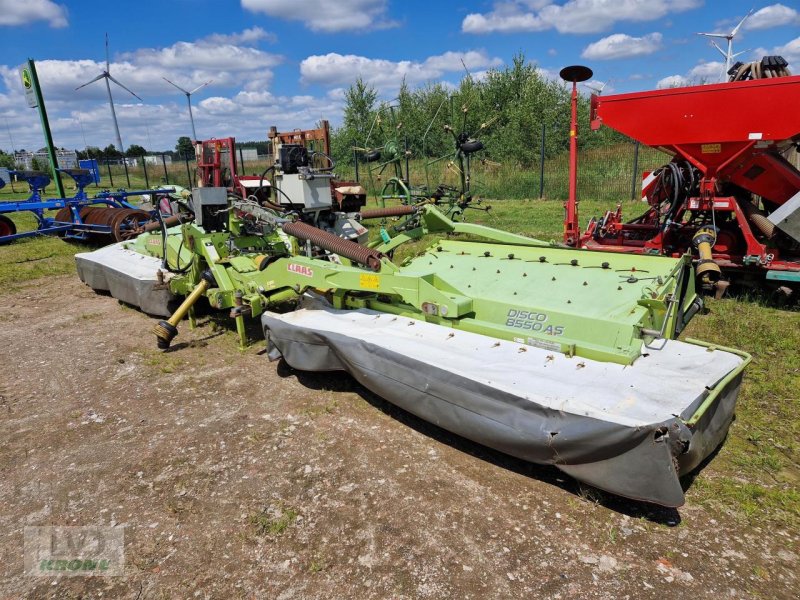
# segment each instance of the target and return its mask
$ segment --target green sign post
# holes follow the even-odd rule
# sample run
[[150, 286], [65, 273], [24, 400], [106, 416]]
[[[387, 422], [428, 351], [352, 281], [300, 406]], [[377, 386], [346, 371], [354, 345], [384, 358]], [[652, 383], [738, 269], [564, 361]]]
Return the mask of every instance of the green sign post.
[[27, 102], [30, 107], [38, 109], [44, 135], [50, 163], [51, 171], [60, 199], [65, 197], [63, 185], [58, 170], [57, 158], [45, 106], [35, 66], [33, 59], [28, 59], [27, 63], [20, 71], [21, 78], [25, 92]]

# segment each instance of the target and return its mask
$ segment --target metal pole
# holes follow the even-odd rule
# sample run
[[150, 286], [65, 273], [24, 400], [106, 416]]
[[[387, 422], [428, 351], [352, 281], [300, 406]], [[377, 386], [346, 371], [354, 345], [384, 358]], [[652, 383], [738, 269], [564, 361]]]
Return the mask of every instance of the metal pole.
[[633, 166], [631, 186], [631, 200], [636, 200], [636, 194], [638, 175], [638, 169], [639, 153], [640, 145], [639, 141], [635, 141], [634, 146], [634, 151]]
[[539, 199], [543, 199], [544, 195], [544, 183], [545, 161], [545, 153], [546, 131], [546, 127], [545, 123], [542, 123], [541, 138], [540, 161], [540, 170], [539, 174], [540, 178], [539, 187]]
[[404, 138], [405, 167], [405, 182], [408, 184], [410, 181], [410, 173], [409, 175], [410, 167], [410, 154], [408, 151], [408, 139], [407, 134]]
[[169, 184], [169, 180], [167, 168], [165, 159], [165, 155], [163, 152], [161, 155], [165, 182], [167, 184]]
[[[193, 137], [192, 136], [192, 141], [196, 141], [197, 137], [193, 117], [191, 103], [190, 95], [188, 92], [186, 95], [191, 124]], [[190, 186], [191, 188], [191, 183]]]
[[238, 149], [239, 153], [239, 157], [240, 165], [241, 165], [242, 175], [246, 174], [245, 170], [242, 147], [240, 145]]
[[354, 157], [355, 175], [355, 180], [360, 183], [359, 174], [359, 169], [358, 152], [354, 147], [353, 153]]
[[114, 188], [113, 187], [114, 185], [113, 180], [113, 176], [111, 171], [109, 159], [107, 157], [106, 160], [106, 164], [108, 172], [110, 183], [110, 187]]
[[566, 206], [567, 212], [564, 234], [564, 240], [567, 245], [576, 245], [579, 236], [578, 223], [577, 180], [578, 159], [577, 150], [578, 130], [577, 107], [578, 102], [577, 81], [573, 80], [572, 84], [571, 103], [570, 140], [569, 171], [569, 198]]
[[145, 187], [146, 189], [150, 189], [147, 170], [146, 165], [146, 161], [144, 156], [141, 157], [143, 169], [145, 181]]
[[33, 59], [28, 59], [28, 65], [36, 98], [37, 105], [43, 131], [45, 138], [50, 163], [51, 171], [60, 198], [65, 198], [64, 188], [58, 169], [57, 159], [47, 114], [35, 66]]
[[192, 187], [190, 170], [188, 156], [184, 157], [187, 176], [187, 187], [190, 188]]
[[122, 159], [124, 167], [125, 174], [128, 188], [130, 190], [131, 186], [128, 168], [127, 163], [127, 159], [128, 158], [124, 157]]

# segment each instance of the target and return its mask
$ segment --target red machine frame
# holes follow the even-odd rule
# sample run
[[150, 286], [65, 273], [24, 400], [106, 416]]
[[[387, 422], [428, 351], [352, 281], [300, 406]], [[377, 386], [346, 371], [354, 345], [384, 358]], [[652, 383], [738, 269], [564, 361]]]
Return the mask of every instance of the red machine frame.
[[[269, 178], [262, 181], [259, 176], [238, 175], [235, 138], [229, 137], [195, 142], [197, 169], [198, 187], [225, 187], [246, 197], [262, 185], [268, 188], [271, 184]], [[279, 146], [283, 144], [295, 144], [304, 146], [309, 149], [330, 156], [330, 129], [328, 120], [322, 120], [320, 128], [305, 130], [298, 129], [287, 132], [278, 132], [276, 127], [271, 127], [268, 134], [273, 146], [273, 156], [277, 156]], [[333, 197], [338, 203], [341, 210], [356, 211], [366, 204], [366, 191], [356, 182], [331, 179], [331, 189]]]
[[789, 253], [773, 244], [761, 230], [766, 217], [751, 200], [758, 196], [768, 209], [776, 209], [800, 191], [800, 173], [781, 153], [800, 142], [800, 113], [790, 108], [800, 106], [800, 76], [794, 76], [605, 96], [593, 95], [591, 103], [592, 130], [606, 125], [642, 143], [673, 155], [673, 164], [687, 161], [700, 173], [693, 194], [684, 198], [668, 224], [658, 224], [662, 199], [652, 184], [643, 189], [651, 208], [640, 218], [624, 223], [620, 204], [600, 219], [592, 219], [584, 232], [578, 236], [578, 204], [576, 195], [572, 192], [566, 206], [564, 243], [572, 246], [621, 252], [656, 253], [679, 256], [691, 248], [693, 237], [703, 225], [698, 225], [694, 218], [700, 215], [712, 225], [725, 224], [716, 233], [712, 250], [712, 260], [732, 274], [769, 272], [768, 279], [796, 281], [800, 271], [800, 254]]

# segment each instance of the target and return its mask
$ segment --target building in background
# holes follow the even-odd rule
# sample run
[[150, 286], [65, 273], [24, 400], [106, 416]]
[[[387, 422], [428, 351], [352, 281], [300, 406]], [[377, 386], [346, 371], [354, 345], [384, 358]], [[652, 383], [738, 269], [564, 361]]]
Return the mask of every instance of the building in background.
[[[49, 154], [45, 151], [30, 152], [26, 151], [14, 151], [14, 164], [21, 167], [25, 170], [33, 170], [34, 158], [41, 168], [49, 169], [50, 165]], [[57, 149], [56, 152], [57, 167], [63, 169], [71, 169], [78, 168], [78, 160], [77, 153], [73, 150]]]
[[150, 165], [157, 165], [162, 164], [162, 157], [166, 164], [172, 164], [172, 157], [168, 154], [163, 155], [159, 154], [160, 155], [147, 155], [143, 157], [145, 164]]

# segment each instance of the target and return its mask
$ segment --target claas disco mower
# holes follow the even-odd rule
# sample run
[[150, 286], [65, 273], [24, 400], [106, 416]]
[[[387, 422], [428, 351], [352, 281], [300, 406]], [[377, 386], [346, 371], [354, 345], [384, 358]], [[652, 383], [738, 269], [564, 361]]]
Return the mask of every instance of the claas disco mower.
[[[669, 506], [682, 505], [684, 497], [679, 477], [693, 469], [721, 443], [731, 422], [747, 354], [698, 341], [675, 339], [701, 307], [690, 257], [631, 255], [571, 249], [471, 223], [453, 222], [430, 203], [348, 210], [335, 200], [329, 183], [333, 171], [313, 167], [313, 157], [298, 144], [279, 147], [269, 187], [264, 181], [247, 196], [223, 187], [199, 187], [192, 191], [193, 221], [75, 257], [80, 277], [90, 286], [162, 318], [153, 328], [159, 349], [169, 349], [182, 321], [201, 300], [216, 309], [229, 311], [244, 342], [246, 319], [259, 317], [271, 359], [282, 357], [293, 368], [314, 371], [346, 370], [364, 386], [411, 413], [462, 436], [523, 459], [553, 465], [577, 479], [619, 495]], [[385, 235], [370, 243], [364, 223], [380, 219]], [[416, 254], [399, 261], [403, 245], [415, 241]]]

